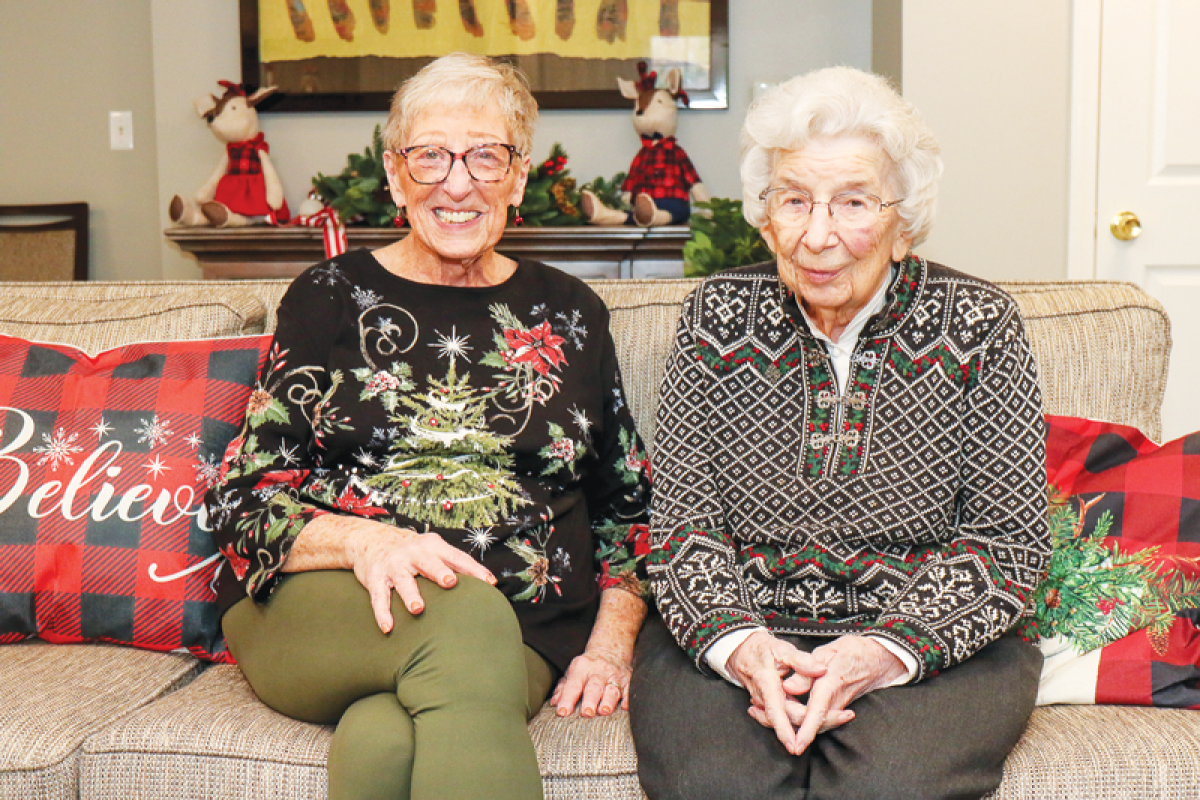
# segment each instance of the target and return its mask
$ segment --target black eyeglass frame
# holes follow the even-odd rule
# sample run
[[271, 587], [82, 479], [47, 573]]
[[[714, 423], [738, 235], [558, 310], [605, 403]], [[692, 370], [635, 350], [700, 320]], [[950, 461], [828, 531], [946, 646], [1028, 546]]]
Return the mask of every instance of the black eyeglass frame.
[[[393, 151], [401, 156], [411, 179], [415, 182], [422, 185], [435, 185], [445, 182], [449, 177], [457, 160], [461, 160], [470, 178], [474, 181], [481, 183], [497, 183], [503, 181], [511, 171], [513, 160], [522, 155], [514, 145], [498, 142], [477, 145], [459, 153], [452, 151], [447, 148], [434, 145], [415, 145]], [[414, 177], [407, 157], [410, 152], [420, 149], [432, 149], [448, 154], [450, 159], [445, 175], [436, 181], [422, 181]], [[509, 153], [509, 160], [504, 174], [498, 178], [490, 179], [478, 178], [472, 172], [466, 159], [468, 155], [481, 149], [490, 147], [502, 147]]]

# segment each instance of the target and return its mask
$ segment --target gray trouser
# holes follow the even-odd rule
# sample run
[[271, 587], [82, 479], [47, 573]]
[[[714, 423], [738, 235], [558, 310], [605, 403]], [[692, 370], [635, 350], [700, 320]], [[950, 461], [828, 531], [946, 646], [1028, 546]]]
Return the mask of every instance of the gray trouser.
[[[850, 706], [857, 716], [850, 723], [820, 735], [801, 757], [789, 755], [771, 731], [748, 716], [749, 696], [745, 690], [699, 672], [657, 617], [647, 621], [638, 644], [630, 700], [631, 725], [638, 753], [640, 781], [651, 800], [729, 800], [734, 797], [761, 800], [812, 800], [823, 798], [875, 800], [977, 798], [994, 789], [1001, 781], [1004, 760], [1022, 733], [1034, 706], [1042, 659], [1039, 649], [1011, 635], [1000, 638], [965, 662], [919, 684], [885, 689], [865, 695]], [[785, 637], [807, 652], [829, 640], [805, 637]]]

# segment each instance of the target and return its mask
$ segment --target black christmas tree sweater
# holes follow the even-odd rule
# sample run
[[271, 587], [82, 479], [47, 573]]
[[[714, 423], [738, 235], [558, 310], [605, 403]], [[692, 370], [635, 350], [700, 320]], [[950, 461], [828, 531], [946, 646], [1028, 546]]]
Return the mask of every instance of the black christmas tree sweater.
[[889, 639], [912, 653], [918, 663], [917, 681], [962, 661], [1015, 625], [1050, 555], [1045, 509], [1044, 425], [1036, 368], [1016, 305], [1004, 292], [984, 281], [911, 257], [898, 264], [883, 309], [866, 324], [857, 343], [845, 392], [839, 391], [825, 347], [809, 331], [793, 294], [781, 283], [774, 263], [743, 268], [708, 278], [686, 301], [663, 382], [655, 447], [655, 492], [649, 572], [659, 609], [676, 639], [703, 670], [705, 650], [724, 633], [760, 624], [775, 632], [823, 636], [869, 633]]
[[537, 262], [521, 261], [510, 279], [495, 287], [467, 288], [414, 283], [387, 272], [369, 252], [362, 249], [314, 266], [296, 279], [281, 302], [278, 326], [267, 360], [249, 400], [245, 427], [226, 453], [223, 478], [207, 498], [217, 546], [225, 557], [215, 582], [222, 611], [246, 596], [266, 601], [295, 538], [315, 516], [327, 512], [354, 514], [421, 532], [434, 531], [488, 567], [515, 608], [526, 642], [561, 671], [583, 650], [597, 610], [600, 590], [616, 586], [641, 594], [645, 575], [640, 563], [648, 552], [649, 466], [624, 397], [605, 305], [582, 281]]

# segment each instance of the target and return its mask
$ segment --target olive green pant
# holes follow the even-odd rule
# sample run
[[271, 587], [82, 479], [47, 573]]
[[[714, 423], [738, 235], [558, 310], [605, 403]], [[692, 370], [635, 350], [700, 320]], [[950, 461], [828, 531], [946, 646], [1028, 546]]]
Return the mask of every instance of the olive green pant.
[[526, 724], [545, 699], [553, 679], [551, 667], [524, 644], [512, 606], [498, 590], [476, 579], [461, 575], [454, 589], [442, 589], [422, 578], [417, 580], [427, 609], [414, 618], [393, 593], [394, 630], [385, 636], [376, 624], [366, 591], [350, 571], [316, 571], [285, 576], [264, 605], [244, 599], [227, 611], [222, 622], [229, 648], [260, 700], [287, 716], [314, 723], [337, 724], [328, 760], [329, 800], [380, 798], [476, 798], [524, 800], [543, 797], [539, 769]]

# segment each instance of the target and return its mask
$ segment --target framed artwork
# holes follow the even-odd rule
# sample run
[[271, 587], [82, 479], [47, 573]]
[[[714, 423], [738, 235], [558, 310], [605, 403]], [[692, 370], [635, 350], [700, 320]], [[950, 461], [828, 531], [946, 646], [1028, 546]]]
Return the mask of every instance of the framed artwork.
[[541, 108], [624, 108], [629, 104], [617, 91], [616, 77], [636, 80], [639, 60], [660, 74], [679, 66], [693, 108], [727, 108], [728, 0], [240, 0], [243, 82], [252, 86], [278, 85], [282, 96], [263, 111], [386, 111], [397, 85], [436, 57], [461, 50], [510, 60], [526, 72]]

